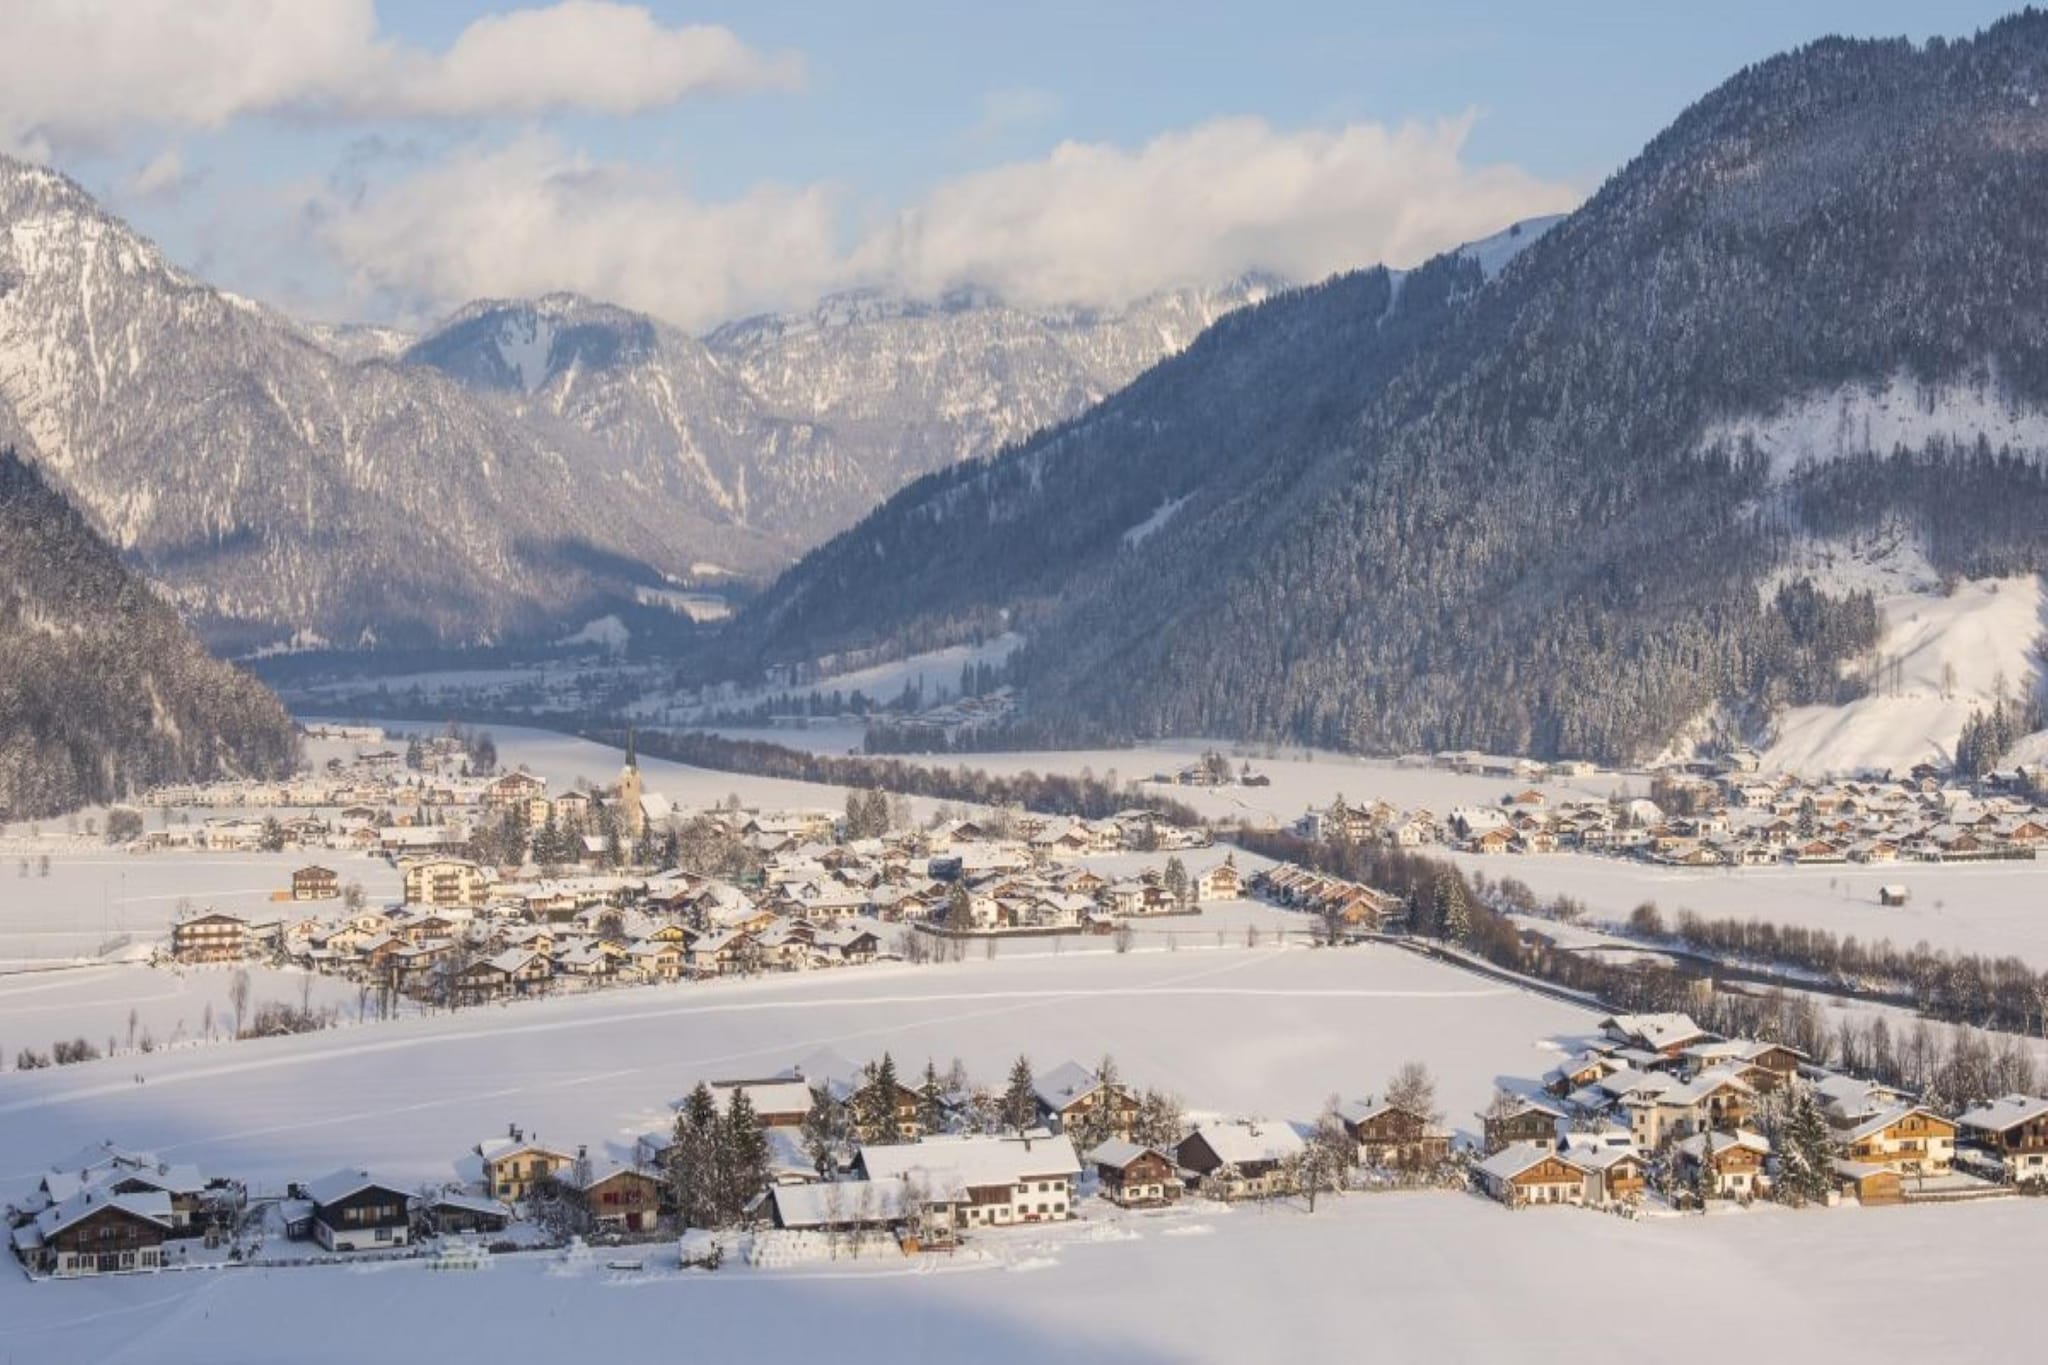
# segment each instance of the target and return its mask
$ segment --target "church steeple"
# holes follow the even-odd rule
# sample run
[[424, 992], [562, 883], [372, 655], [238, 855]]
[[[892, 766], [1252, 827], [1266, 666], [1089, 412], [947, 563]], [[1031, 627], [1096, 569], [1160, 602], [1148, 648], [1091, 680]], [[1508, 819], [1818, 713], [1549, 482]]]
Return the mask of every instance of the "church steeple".
[[634, 728], [629, 724], [626, 737], [625, 756], [625, 767], [629, 769], [637, 769]]

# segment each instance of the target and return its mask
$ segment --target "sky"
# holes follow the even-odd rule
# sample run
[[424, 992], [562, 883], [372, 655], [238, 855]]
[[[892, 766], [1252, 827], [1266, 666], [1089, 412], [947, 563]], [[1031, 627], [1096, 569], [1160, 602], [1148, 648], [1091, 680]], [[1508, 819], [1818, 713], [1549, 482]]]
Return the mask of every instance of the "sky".
[[1572, 208], [1690, 103], [1745, 64], [1823, 36], [1965, 36], [2001, 14], [1993, 4], [1726, 0], [1711, 6], [1617, 3], [1116, 0], [968, 6], [907, 0], [538, 1], [525, 5], [468, 0], [8, 0], [0, 6], [0, 149], [63, 168], [197, 275], [306, 318], [422, 326], [470, 299], [577, 289], [699, 330], [763, 309], [802, 308], [834, 289], [877, 286], [926, 296], [972, 285], [1032, 306], [1113, 306], [1167, 287], [1218, 283], [1255, 268], [1303, 281], [1375, 261], [1407, 266], [1522, 217]]

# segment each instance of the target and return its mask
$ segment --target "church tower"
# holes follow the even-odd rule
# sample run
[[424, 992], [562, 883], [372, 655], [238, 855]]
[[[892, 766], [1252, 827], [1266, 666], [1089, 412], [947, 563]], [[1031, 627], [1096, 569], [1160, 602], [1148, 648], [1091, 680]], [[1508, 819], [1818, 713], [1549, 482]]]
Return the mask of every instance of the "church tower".
[[642, 801], [643, 793], [642, 781], [636, 758], [634, 732], [628, 727], [625, 762], [617, 784], [617, 794], [622, 834], [637, 842], [645, 832], [645, 815]]

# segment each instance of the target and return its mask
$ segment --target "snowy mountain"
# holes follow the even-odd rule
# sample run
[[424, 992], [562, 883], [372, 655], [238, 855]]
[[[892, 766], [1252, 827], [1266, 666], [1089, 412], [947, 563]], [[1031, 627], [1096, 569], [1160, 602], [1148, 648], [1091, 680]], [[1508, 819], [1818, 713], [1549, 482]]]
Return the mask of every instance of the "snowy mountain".
[[210, 657], [179, 620], [32, 468], [0, 448], [0, 656], [7, 660], [0, 689], [0, 823], [35, 818], [128, 796], [152, 784], [233, 775], [278, 775], [290, 769], [296, 749], [292, 725], [279, 701], [252, 678]]
[[[1413, 272], [1364, 271], [1244, 309], [1107, 401], [1001, 455], [927, 477], [799, 564], [734, 623], [736, 668], [857, 649], [884, 656], [1017, 627], [1030, 639], [1012, 667], [1032, 726], [1069, 735], [1243, 735], [1380, 751], [1462, 748], [1641, 760], [1715, 710], [1808, 762], [1826, 763], [1828, 714], [1862, 700], [1925, 694], [1928, 668], [1997, 639], [1997, 667], [1967, 670], [1918, 715], [1928, 728], [1908, 749], [1947, 748], [2002, 672], [2013, 709], [2000, 728], [2039, 726], [2032, 578], [2048, 561], [2048, 334], [2035, 301], [2047, 288], [2048, 16], [2029, 12], [1962, 43], [1824, 41], [1746, 69], [1698, 101], [1566, 220], [1445, 255]], [[1975, 586], [1941, 611], [1797, 569], [1801, 546], [1845, 541], [1904, 524], [1938, 575]]]
[[925, 309], [879, 300], [835, 300], [806, 317], [753, 319], [704, 342], [639, 314], [567, 296], [472, 305], [421, 339], [387, 329], [303, 325], [188, 276], [61, 174], [0, 157], [0, 435], [36, 462], [132, 562], [162, 583], [212, 642], [237, 651], [307, 632], [337, 642], [454, 644], [552, 636], [712, 562], [747, 576], [773, 573], [921, 472], [993, 449], [1102, 396], [1265, 286], [1171, 295], [1115, 314], [1036, 316], [981, 300]]
[[930, 305], [875, 293], [838, 294], [807, 313], [757, 317], [729, 325], [700, 340], [645, 315], [571, 295], [473, 303], [405, 351], [407, 364], [435, 368], [482, 395], [519, 422], [561, 422], [597, 440], [617, 464], [759, 537], [760, 551], [742, 567], [775, 569], [854, 521], [908, 481], [933, 469], [985, 455], [1082, 410], [1189, 343], [1217, 318], [1272, 291], [1273, 282], [1249, 277], [1221, 290], [1176, 290], [1115, 311], [1027, 312], [983, 295], [963, 295]]

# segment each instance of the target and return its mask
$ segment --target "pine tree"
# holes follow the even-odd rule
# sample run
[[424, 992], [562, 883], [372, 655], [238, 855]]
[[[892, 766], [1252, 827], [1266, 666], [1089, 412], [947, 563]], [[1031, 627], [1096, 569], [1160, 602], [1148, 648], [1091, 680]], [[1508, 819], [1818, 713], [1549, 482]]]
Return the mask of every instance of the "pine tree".
[[1001, 1102], [1000, 1115], [1003, 1125], [1015, 1133], [1023, 1133], [1036, 1122], [1037, 1106], [1033, 1072], [1027, 1057], [1020, 1055], [1011, 1069], [1008, 1084]]
[[839, 1168], [851, 1130], [851, 1121], [844, 1103], [826, 1089], [814, 1089], [812, 1107], [805, 1117], [801, 1130], [805, 1150], [821, 1179], [831, 1179]]
[[1469, 903], [1460, 879], [1446, 875], [1438, 879], [1435, 890], [1436, 911], [1435, 920], [1442, 937], [1453, 942], [1462, 943], [1470, 937], [1472, 924]]
[[770, 1152], [765, 1130], [745, 1091], [739, 1089], [734, 1094], [724, 1122], [724, 1136], [720, 1178], [723, 1210], [727, 1223], [741, 1220], [747, 1206], [769, 1183]]
[[943, 1099], [945, 1088], [932, 1060], [928, 1059], [927, 1064], [918, 1092], [918, 1124], [921, 1132], [927, 1135], [942, 1132], [945, 1125]]
[[717, 1225], [717, 1134], [719, 1119], [716, 1102], [706, 1084], [700, 1082], [688, 1097], [677, 1119], [672, 1144], [667, 1155], [669, 1183], [681, 1223], [686, 1227], [712, 1227]]
[[862, 1141], [871, 1145], [896, 1143], [899, 1139], [897, 1104], [900, 1085], [892, 1056], [886, 1050], [880, 1062], [869, 1067], [865, 1083], [855, 1097], [856, 1119]]

